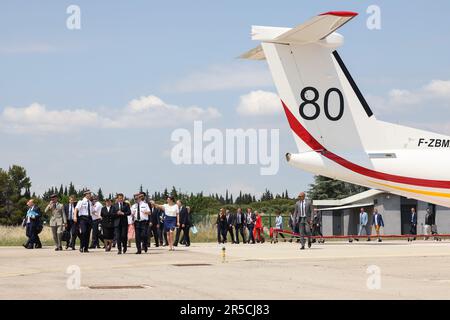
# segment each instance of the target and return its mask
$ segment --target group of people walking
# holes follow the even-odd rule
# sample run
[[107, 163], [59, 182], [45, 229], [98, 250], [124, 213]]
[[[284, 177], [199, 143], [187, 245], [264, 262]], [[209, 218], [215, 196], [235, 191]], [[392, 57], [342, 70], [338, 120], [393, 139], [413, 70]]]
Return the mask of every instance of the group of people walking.
[[254, 211], [249, 206], [246, 213], [242, 212], [242, 208], [238, 208], [236, 212], [232, 213], [228, 210], [221, 208], [216, 220], [217, 232], [217, 239], [218, 243], [226, 243], [228, 234], [231, 236], [231, 243], [235, 244], [239, 244], [239, 234], [241, 237], [243, 243], [264, 243], [265, 241], [263, 229], [262, 212]]
[[[44, 210], [50, 215], [50, 223], [56, 251], [63, 250], [62, 242], [66, 241], [66, 249], [76, 250], [76, 238], [80, 240], [79, 252], [88, 253], [89, 249], [100, 248], [100, 242], [103, 243], [105, 251], [110, 252], [113, 247], [117, 247], [117, 253], [122, 254], [126, 253], [132, 239], [136, 242], [136, 254], [147, 252], [150, 245], [150, 237], [154, 238], [155, 246], [168, 246], [171, 252], [180, 243], [190, 247], [189, 229], [192, 225], [190, 208], [184, 205], [181, 200], [175, 201], [174, 197], [168, 197], [166, 204], [160, 205], [151, 200], [147, 202], [145, 193], [141, 192], [134, 195], [134, 205], [127, 201], [122, 193], [117, 194], [115, 199], [106, 199], [103, 205], [88, 189], [81, 200], [77, 201], [75, 196], [70, 196], [68, 205], [60, 203], [56, 194], [50, 196], [50, 202]], [[28, 209], [24, 223], [28, 240], [23, 246], [29, 249], [42, 247], [38, 234], [42, 228], [42, 219], [39, 207], [35, 205], [34, 200], [28, 200]]]

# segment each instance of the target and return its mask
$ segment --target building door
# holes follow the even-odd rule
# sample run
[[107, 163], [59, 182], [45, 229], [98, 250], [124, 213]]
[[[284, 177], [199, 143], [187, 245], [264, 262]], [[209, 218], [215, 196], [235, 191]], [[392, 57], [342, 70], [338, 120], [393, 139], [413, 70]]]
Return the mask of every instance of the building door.
[[336, 210], [338, 211], [333, 211], [333, 235], [343, 235], [343, 215], [341, 210]]
[[417, 212], [417, 204], [401, 204], [401, 234], [410, 234], [410, 230], [411, 212], [411, 208], [415, 208]]

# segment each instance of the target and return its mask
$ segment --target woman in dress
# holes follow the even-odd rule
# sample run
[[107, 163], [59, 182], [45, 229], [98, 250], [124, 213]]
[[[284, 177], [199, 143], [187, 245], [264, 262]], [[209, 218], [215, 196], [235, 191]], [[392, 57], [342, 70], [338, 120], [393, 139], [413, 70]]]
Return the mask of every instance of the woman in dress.
[[107, 199], [105, 203], [105, 206], [101, 208], [102, 225], [103, 235], [105, 243], [105, 251], [107, 252], [111, 251], [114, 235], [114, 219], [116, 214], [116, 210], [114, 206], [112, 206], [112, 201], [111, 199]]
[[165, 216], [164, 223], [164, 231], [168, 237], [169, 247], [169, 251], [174, 251], [173, 242], [174, 244], [174, 237], [173, 233], [175, 229], [180, 226], [179, 221], [179, 208], [175, 201], [174, 197], [168, 196], [166, 204], [162, 205], [155, 204], [155, 208], [156, 207], [164, 211]]
[[262, 218], [258, 211], [255, 211], [256, 219], [254, 233], [255, 231], [255, 238], [258, 243], [263, 243], [265, 240], [263, 234], [263, 227]]
[[[128, 222], [128, 228], [127, 235], [128, 243], [128, 247], [131, 247], [131, 240], [133, 240], [135, 239], [135, 235], [134, 218], [131, 214], [127, 216]], [[130, 207], [131, 209], [131, 203], [128, 201], [126, 201]]]

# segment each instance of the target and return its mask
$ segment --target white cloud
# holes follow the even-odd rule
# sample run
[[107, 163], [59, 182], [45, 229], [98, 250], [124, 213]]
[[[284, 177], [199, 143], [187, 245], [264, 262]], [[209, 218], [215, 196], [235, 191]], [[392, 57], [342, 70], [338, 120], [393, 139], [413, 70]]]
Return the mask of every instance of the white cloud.
[[266, 66], [262, 65], [237, 64], [211, 66], [206, 70], [193, 73], [178, 81], [173, 84], [165, 86], [165, 90], [173, 92], [193, 92], [218, 91], [247, 88], [264, 87], [273, 86], [272, 78]]
[[282, 112], [282, 108], [281, 104], [280, 99], [276, 93], [259, 90], [257, 91], [253, 91], [245, 95], [241, 95], [239, 104], [236, 109], [239, 114], [246, 116], [262, 115], [264, 116], [269, 115], [273, 115], [278, 114]]
[[441, 107], [448, 108], [450, 104], [450, 81], [440, 80], [432, 80], [431, 82], [416, 90], [394, 89], [390, 91], [387, 97], [375, 96], [369, 96], [367, 97], [369, 101], [374, 107], [378, 111], [382, 114], [394, 114], [398, 112], [402, 113], [406, 111], [410, 112], [428, 109], [432, 106], [432, 108], [439, 108]]
[[84, 109], [64, 109], [50, 110], [45, 106], [38, 103], [34, 103], [26, 107], [6, 107], [0, 114], [0, 129], [5, 132], [10, 133], [62, 133], [76, 131], [85, 128], [108, 128], [112, 129], [170, 127], [177, 126], [181, 123], [191, 122], [195, 120], [209, 120], [218, 118], [222, 115], [216, 108], [203, 108], [196, 106], [184, 107], [168, 104], [156, 96], [151, 95], [149, 96], [144, 96], [129, 102], [126, 107], [119, 109], [106, 109], [102, 111], [92, 111]]

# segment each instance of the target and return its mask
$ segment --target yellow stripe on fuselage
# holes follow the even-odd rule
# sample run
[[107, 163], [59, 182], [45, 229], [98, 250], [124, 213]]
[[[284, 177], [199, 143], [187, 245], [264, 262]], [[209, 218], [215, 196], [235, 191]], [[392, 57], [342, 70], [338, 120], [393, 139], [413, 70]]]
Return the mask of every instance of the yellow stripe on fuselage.
[[429, 191], [414, 189], [396, 186], [386, 184], [373, 181], [370, 181], [370, 182], [384, 187], [391, 188], [396, 190], [403, 191], [411, 193], [415, 193], [424, 195], [437, 197], [450, 198], [450, 194], [448, 193], [437, 192], [433, 191]]

